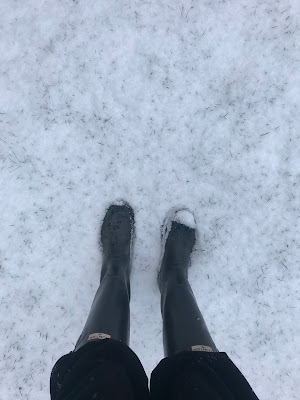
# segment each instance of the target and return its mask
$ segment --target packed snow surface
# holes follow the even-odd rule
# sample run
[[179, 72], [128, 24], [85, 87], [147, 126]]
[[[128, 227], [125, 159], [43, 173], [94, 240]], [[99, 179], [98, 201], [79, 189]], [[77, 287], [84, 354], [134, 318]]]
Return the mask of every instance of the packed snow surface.
[[163, 356], [160, 296], [156, 279], [161, 250], [161, 227], [170, 209], [187, 209], [193, 213], [197, 222], [197, 246], [193, 254], [189, 276], [195, 296], [217, 347], [226, 352], [241, 370], [261, 400], [295, 400], [300, 398], [299, 231], [299, 182], [300, 172], [299, 149], [299, 3], [295, 0], [206, 0], [202, 1], [118, 0], [87, 1], [81, 0], [2, 0], [0, 18], [0, 184], [1, 191], [0, 236], [0, 399], [49, 400], [49, 376], [56, 360], [73, 349], [85, 322], [99, 282], [102, 257], [99, 242], [101, 222], [109, 205], [119, 199], [129, 203], [135, 211], [135, 236], [132, 261], [131, 336], [130, 345], [142, 361], [148, 376]]

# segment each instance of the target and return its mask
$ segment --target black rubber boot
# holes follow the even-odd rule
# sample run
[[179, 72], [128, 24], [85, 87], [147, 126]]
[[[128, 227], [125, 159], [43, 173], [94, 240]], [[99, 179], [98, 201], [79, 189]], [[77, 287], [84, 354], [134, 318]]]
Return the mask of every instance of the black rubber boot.
[[127, 283], [129, 296], [130, 298], [130, 279], [131, 255], [134, 230], [134, 213], [132, 208], [127, 204], [121, 206], [117, 205], [111, 205], [108, 210], [103, 221], [101, 232], [101, 243], [103, 258], [100, 283], [106, 275], [123, 277]]
[[210, 335], [196, 301], [188, 280], [188, 270], [190, 263], [190, 257], [194, 247], [196, 238], [195, 226], [189, 226], [179, 221], [177, 216], [184, 210], [180, 210], [167, 219], [164, 225], [162, 237], [164, 246], [160, 269], [158, 277], [158, 283], [161, 293], [161, 309], [163, 321], [163, 336], [165, 356], [169, 356], [185, 350], [198, 351], [218, 351]]
[[103, 255], [103, 261], [101, 273], [100, 284], [96, 294], [86, 323], [82, 333], [75, 347], [75, 351], [88, 342], [108, 338], [112, 338], [129, 345], [130, 327], [130, 310], [129, 306], [130, 298], [130, 274], [131, 252], [134, 230], [134, 214], [132, 208], [127, 204], [121, 205], [111, 205], [108, 210], [103, 221], [101, 231], [101, 243]]

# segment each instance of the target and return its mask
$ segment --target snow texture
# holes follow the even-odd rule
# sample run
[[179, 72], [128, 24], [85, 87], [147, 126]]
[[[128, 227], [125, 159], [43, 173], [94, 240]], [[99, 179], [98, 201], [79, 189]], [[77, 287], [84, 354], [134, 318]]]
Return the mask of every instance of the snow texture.
[[299, 375], [300, 328], [299, 297], [299, 176], [299, 3], [295, 0], [211, 0], [182, 2], [177, 0], [104, 0], [100, 1], [66, 0], [2, 0], [0, 19], [0, 140], [1, 230], [0, 399], [49, 400], [49, 378], [52, 367], [59, 357], [72, 350], [85, 322], [99, 281], [101, 261], [99, 241], [100, 225], [109, 204], [120, 198], [130, 203], [135, 210], [136, 230], [132, 276], [131, 323], [131, 347], [141, 359], [148, 375], [163, 356], [159, 291], [156, 280], [160, 252], [161, 226], [168, 211], [174, 207], [192, 210], [197, 222], [198, 240], [189, 275], [194, 292], [217, 347], [228, 354], [247, 378], [261, 400], [300, 399]]

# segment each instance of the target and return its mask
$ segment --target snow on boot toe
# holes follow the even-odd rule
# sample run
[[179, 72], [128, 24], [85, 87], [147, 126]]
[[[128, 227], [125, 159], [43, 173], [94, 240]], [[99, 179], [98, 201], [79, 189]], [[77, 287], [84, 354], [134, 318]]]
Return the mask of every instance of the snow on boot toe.
[[160, 264], [160, 269], [158, 277], [159, 288], [161, 289], [163, 283], [171, 276], [176, 277], [180, 283], [187, 278], [187, 272], [190, 262], [190, 257], [194, 247], [196, 239], [196, 226], [193, 214], [186, 210], [177, 210], [169, 213], [162, 227], [162, 250]]
[[173, 219], [174, 221], [187, 226], [193, 229], [197, 228], [196, 227], [196, 224], [194, 216], [191, 212], [185, 209], [183, 209], [175, 212], [174, 219]]

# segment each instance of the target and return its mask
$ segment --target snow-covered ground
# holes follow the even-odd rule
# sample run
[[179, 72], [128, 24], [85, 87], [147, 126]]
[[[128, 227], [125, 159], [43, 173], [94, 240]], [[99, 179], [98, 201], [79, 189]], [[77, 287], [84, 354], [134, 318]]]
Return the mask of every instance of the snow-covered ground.
[[104, 0], [100, 1], [72, 0], [2, 0], [0, 18], [0, 180], [1, 195], [0, 232], [0, 311], [0, 399], [49, 400], [49, 377], [53, 365], [60, 356], [72, 350], [84, 324], [99, 281], [101, 258], [98, 242], [101, 221], [109, 204], [117, 199], [125, 199], [135, 208], [136, 234], [132, 275], [131, 344], [149, 374], [163, 356], [159, 291], [156, 284], [156, 273], [160, 256], [160, 227], [169, 209], [182, 206], [194, 212], [198, 228], [198, 247], [193, 256], [190, 278], [197, 300], [218, 348], [227, 352], [249, 381], [261, 400], [288, 400], [300, 398], [299, 376], [300, 326], [299, 299], [299, 179], [300, 175], [299, 140], [299, 5], [296, 0], [179, 1], [175, 0]]

